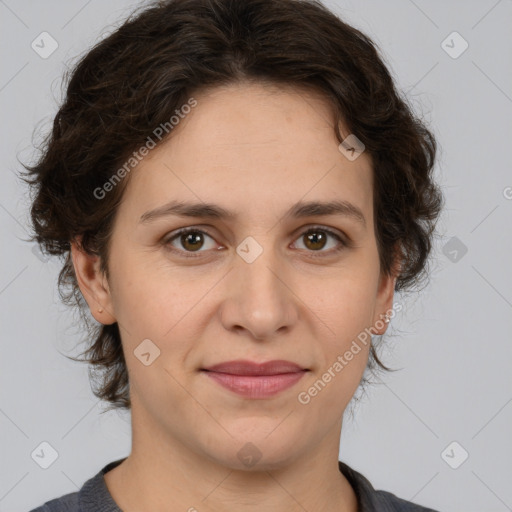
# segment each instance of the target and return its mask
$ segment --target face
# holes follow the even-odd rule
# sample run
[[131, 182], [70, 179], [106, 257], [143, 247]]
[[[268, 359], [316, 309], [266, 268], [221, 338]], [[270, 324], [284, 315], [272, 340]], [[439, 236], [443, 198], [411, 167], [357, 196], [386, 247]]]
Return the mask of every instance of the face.
[[[239, 453], [250, 441], [261, 458], [259, 464], [269, 468], [315, 452], [324, 442], [339, 441], [342, 414], [359, 384], [368, 359], [369, 343], [358, 343], [359, 349], [350, 359], [344, 356], [366, 327], [382, 334], [382, 315], [392, 308], [394, 279], [381, 275], [374, 229], [371, 160], [365, 152], [352, 161], [339, 151], [330, 108], [323, 98], [305, 90], [277, 89], [266, 85], [244, 84], [218, 88], [195, 95], [197, 106], [175, 127], [171, 138], [151, 152], [132, 172], [115, 220], [110, 257], [110, 281], [98, 274], [98, 262], [73, 248], [74, 263], [83, 293], [99, 323], [119, 323], [131, 387], [132, 421], [145, 425], [138, 438], [155, 436], [164, 444], [184, 446], [196, 455], [235, 468], [241, 468]], [[272, 394], [259, 394], [243, 378], [238, 380], [246, 395], [227, 388], [202, 369], [216, 364], [240, 359], [261, 362], [284, 359], [306, 369], [289, 381], [290, 386]], [[199, 216], [184, 215], [184, 211], [158, 215], [146, 213], [177, 202], [214, 205], [232, 214], [224, 217], [196, 211]], [[342, 211], [331, 212], [297, 207], [306, 203], [334, 202], [349, 204], [361, 213], [364, 220]], [[272, 386], [280, 379], [267, 377], [266, 385]], [[181, 228], [192, 228], [189, 234], [179, 234]], [[96, 312], [100, 303], [104, 313]]]

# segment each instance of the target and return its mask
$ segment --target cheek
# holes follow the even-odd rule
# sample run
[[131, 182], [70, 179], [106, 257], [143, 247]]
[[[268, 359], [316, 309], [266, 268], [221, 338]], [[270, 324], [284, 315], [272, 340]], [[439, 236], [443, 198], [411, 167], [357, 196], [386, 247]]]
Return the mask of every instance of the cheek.
[[[352, 348], [352, 343], [338, 343], [338, 350], [334, 350], [327, 359], [327, 363], [300, 389], [297, 398], [297, 409], [307, 418], [322, 418], [325, 425], [330, 425], [339, 420], [358, 387], [367, 364], [368, 356], [368, 348], [359, 342], [360, 347]], [[311, 426], [311, 435], [315, 435], [318, 428], [316, 419], [315, 426]], [[346, 357], [347, 351], [351, 353], [349, 361]], [[309, 427], [306, 423], [305, 428]]]
[[303, 287], [305, 294], [300, 296], [307, 297], [306, 303], [313, 311], [318, 312], [320, 318], [325, 318], [335, 326], [334, 331], [346, 332], [349, 328], [357, 326], [364, 328], [372, 318], [372, 311], [376, 300], [377, 282], [377, 276], [372, 268], [360, 265], [343, 268], [333, 274], [326, 279], [316, 280], [316, 285], [312, 286], [305, 277]]
[[[175, 396], [180, 393], [180, 386], [176, 383], [183, 380], [181, 372], [188, 355], [194, 347], [194, 341], [201, 337], [201, 317], [207, 315], [199, 304], [207, 289], [204, 282], [188, 283], [182, 278], [169, 277], [159, 271], [148, 275], [139, 270], [123, 281], [121, 273], [126, 270], [119, 267], [117, 278], [121, 284], [116, 287], [114, 300], [116, 314], [121, 330], [123, 349], [131, 380], [138, 391], [137, 395], [147, 397], [149, 389], [152, 395], [163, 395], [161, 399], [166, 399], [170, 395]], [[148, 352], [150, 356], [142, 356]]]
[[330, 390], [324, 393], [324, 399], [339, 404], [337, 396], [353, 393], [357, 387], [367, 363], [372, 335], [367, 331], [371, 326], [375, 301], [376, 284], [370, 268], [357, 273], [353, 268], [346, 272], [340, 272], [337, 279], [324, 282], [325, 286], [310, 296], [307, 304], [315, 314], [316, 321], [321, 328], [314, 335], [323, 342], [318, 345], [317, 361], [322, 361], [318, 373], [322, 381], [329, 382], [328, 386]]
[[198, 303], [209, 285], [208, 280], [194, 279], [186, 279], [187, 274], [175, 267], [165, 266], [158, 264], [148, 266], [147, 262], [139, 261], [124, 260], [121, 264], [117, 265], [113, 277], [112, 297], [115, 313], [119, 323], [131, 333], [146, 337], [150, 334], [158, 338], [164, 337], [194, 305]]

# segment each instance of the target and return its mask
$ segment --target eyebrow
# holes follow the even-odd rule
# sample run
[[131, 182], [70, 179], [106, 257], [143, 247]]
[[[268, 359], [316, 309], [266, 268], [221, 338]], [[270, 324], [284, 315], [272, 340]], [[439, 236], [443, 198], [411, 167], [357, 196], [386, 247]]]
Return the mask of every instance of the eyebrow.
[[[237, 213], [228, 210], [218, 205], [211, 203], [188, 203], [180, 201], [171, 201], [164, 205], [148, 211], [141, 215], [139, 223], [144, 224], [149, 223], [160, 218], [174, 215], [174, 216], [198, 218], [207, 218], [225, 220], [233, 220], [237, 218]], [[361, 224], [366, 228], [366, 220], [364, 215], [360, 208], [347, 201], [341, 200], [334, 200], [325, 202], [319, 201], [301, 201], [292, 206], [285, 214], [284, 217], [299, 218], [314, 216], [343, 216], [354, 220]]]

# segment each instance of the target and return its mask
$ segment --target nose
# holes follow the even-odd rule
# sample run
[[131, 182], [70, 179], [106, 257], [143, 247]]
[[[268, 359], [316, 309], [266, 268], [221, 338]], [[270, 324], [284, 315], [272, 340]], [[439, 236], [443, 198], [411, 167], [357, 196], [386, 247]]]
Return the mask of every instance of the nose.
[[266, 340], [290, 330], [297, 321], [300, 300], [293, 292], [293, 285], [290, 273], [286, 271], [284, 263], [280, 263], [272, 250], [268, 249], [262, 252], [254, 261], [248, 262], [241, 257], [237, 259], [232, 270], [227, 275], [225, 284], [226, 294], [221, 310], [221, 321], [227, 330], [245, 333], [257, 340]]

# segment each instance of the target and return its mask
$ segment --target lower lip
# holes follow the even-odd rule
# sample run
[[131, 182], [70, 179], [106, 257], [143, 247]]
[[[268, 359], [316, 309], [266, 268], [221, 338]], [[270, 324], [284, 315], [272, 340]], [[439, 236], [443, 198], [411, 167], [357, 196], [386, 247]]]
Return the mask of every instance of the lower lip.
[[209, 377], [214, 380], [222, 386], [242, 396], [254, 399], [271, 397], [291, 387], [299, 381], [307, 371], [296, 372], [283, 374], [262, 376], [243, 376], [210, 371], [202, 371]]

